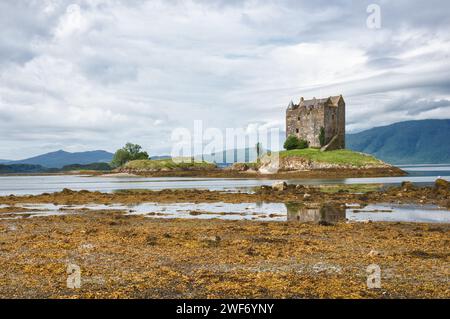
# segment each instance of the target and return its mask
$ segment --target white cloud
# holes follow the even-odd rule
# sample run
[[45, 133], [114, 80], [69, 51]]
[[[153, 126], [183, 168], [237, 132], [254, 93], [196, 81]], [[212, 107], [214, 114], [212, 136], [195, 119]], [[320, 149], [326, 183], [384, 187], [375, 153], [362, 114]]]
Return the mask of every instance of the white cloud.
[[[402, 120], [449, 117], [449, 108], [438, 101], [450, 100], [449, 61], [450, 37], [447, 32], [450, 22], [445, 14], [446, 2], [424, 8], [420, 1], [381, 2], [383, 24], [381, 30], [368, 30], [365, 25], [367, 4], [359, 3], [320, 1], [314, 3], [299, 1], [126, 1], [112, 0], [80, 1], [52, 0], [38, 1], [0, 4], [0, 25], [5, 31], [0, 37], [0, 158], [20, 158], [56, 149], [81, 150], [104, 148], [111, 151], [128, 141], [140, 143], [153, 154], [169, 152], [171, 129], [182, 126], [191, 128], [195, 119], [203, 119], [206, 127], [247, 127], [252, 123], [284, 128], [284, 110], [289, 101], [305, 97], [343, 94], [347, 102], [347, 130], [358, 130]], [[420, 15], [410, 14], [414, 6], [430, 15], [429, 21]]]

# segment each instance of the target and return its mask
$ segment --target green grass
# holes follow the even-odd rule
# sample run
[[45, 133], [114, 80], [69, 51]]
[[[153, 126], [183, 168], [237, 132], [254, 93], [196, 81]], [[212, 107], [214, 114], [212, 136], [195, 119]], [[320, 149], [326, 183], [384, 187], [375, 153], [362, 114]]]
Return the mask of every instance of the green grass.
[[375, 164], [381, 164], [381, 161], [372, 156], [344, 149], [345, 150], [339, 150], [322, 152], [321, 153], [319, 149], [310, 148], [306, 149], [284, 151], [280, 152], [280, 158], [289, 157], [300, 157], [319, 162], [338, 164], [344, 164], [356, 166], [361, 166]]
[[149, 170], [172, 169], [193, 169], [191, 168], [200, 169], [212, 169], [216, 167], [216, 165], [211, 163], [203, 162], [194, 162], [187, 159], [183, 162], [175, 162], [171, 159], [165, 159], [161, 160], [138, 160], [127, 162], [122, 168], [141, 170]]

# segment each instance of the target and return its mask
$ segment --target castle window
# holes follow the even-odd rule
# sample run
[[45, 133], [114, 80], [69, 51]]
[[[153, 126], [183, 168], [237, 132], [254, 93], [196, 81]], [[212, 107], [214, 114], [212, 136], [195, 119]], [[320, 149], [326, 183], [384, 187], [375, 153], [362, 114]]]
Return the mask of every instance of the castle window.
[[335, 118], [335, 115], [333, 113], [332, 115], [332, 120], [336, 119]]
[[297, 133], [299, 133], [299, 129], [297, 127], [296, 132]]
[[298, 117], [298, 121], [300, 121], [300, 117]]

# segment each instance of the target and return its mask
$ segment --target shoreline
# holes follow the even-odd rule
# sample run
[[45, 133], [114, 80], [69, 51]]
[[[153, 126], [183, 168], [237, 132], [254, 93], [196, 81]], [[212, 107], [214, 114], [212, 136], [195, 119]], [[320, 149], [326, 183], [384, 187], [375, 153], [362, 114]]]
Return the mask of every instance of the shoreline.
[[322, 169], [299, 171], [279, 171], [278, 173], [270, 174], [262, 174], [255, 171], [235, 171], [228, 169], [204, 170], [183, 170], [163, 171], [147, 172], [149, 171], [126, 170], [121, 170], [120, 172], [132, 174], [144, 177], [188, 177], [211, 178], [237, 178], [260, 179], [291, 179], [314, 178], [346, 178], [369, 177], [399, 177], [408, 175], [406, 172], [396, 167], [384, 167], [382, 168], [354, 169]]
[[97, 177], [184, 177], [207, 178], [225, 178], [262, 179], [270, 180], [281, 179], [331, 178], [347, 178], [370, 177], [394, 177], [409, 176], [406, 172], [397, 167], [384, 167], [382, 168], [350, 169], [322, 169], [298, 171], [282, 171], [272, 174], [262, 174], [255, 171], [236, 171], [228, 169], [200, 170], [186, 170], [156, 171], [152, 172], [148, 171], [125, 170], [105, 172], [103, 171], [71, 171], [67, 172], [39, 173], [21, 173], [1, 174], [0, 177], [5, 176], [75, 176], [79, 175]]

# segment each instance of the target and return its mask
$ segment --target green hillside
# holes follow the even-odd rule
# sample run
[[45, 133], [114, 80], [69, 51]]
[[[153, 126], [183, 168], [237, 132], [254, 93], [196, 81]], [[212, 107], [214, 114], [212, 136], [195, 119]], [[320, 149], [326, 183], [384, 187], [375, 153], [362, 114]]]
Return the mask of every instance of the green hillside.
[[306, 149], [302, 149], [285, 151], [280, 152], [280, 158], [289, 157], [301, 157], [312, 161], [319, 162], [334, 164], [352, 165], [358, 167], [366, 165], [376, 165], [383, 164], [382, 162], [372, 156], [360, 153], [345, 149], [346, 150], [336, 150], [332, 151], [322, 152], [319, 149], [310, 148]]
[[194, 162], [188, 161], [179, 163], [175, 162], [171, 159], [164, 159], [162, 160], [136, 160], [128, 162], [120, 169], [131, 170], [150, 170], [148, 171], [156, 170], [183, 170], [188, 169], [186, 170], [193, 169], [213, 169], [217, 166], [214, 164], [203, 162]]
[[346, 137], [346, 148], [370, 154], [384, 161], [393, 164], [429, 164], [450, 163], [450, 120], [422, 120], [416, 121], [399, 122], [388, 126], [378, 127], [355, 134], [348, 134]]

